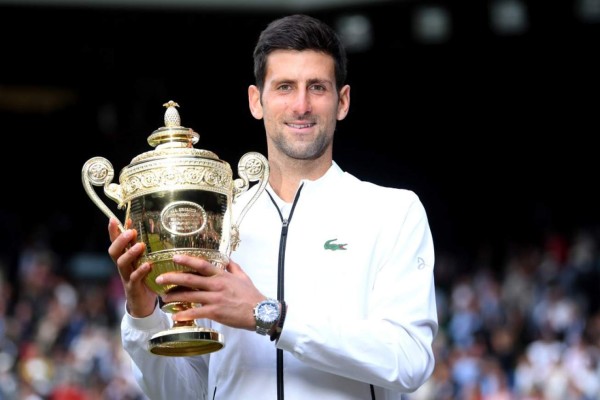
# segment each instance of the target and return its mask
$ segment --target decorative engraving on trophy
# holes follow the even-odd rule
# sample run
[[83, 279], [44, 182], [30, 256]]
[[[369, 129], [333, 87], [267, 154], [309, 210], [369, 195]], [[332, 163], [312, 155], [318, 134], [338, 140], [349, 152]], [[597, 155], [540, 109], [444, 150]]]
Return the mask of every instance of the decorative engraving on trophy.
[[94, 183], [98, 182], [103, 183], [107, 176], [108, 176], [109, 172], [106, 166], [102, 163], [96, 162], [98, 163], [93, 163], [90, 167], [89, 171], [89, 175], [93, 180]]
[[200, 169], [196, 168], [189, 168], [184, 171], [183, 172], [184, 182], [189, 183], [196, 184], [201, 182], [206, 172], [205, 168]]
[[260, 176], [260, 175], [264, 170], [264, 166], [260, 159], [251, 159], [246, 163], [245, 167], [249, 175], [253, 175]]
[[[228, 171], [223, 169], [222, 165], [211, 160], [199, 162], [197, 159], [187, 165], [162, 167], [149, 162], [141, 169], [132, 167], [128, 173], [122, 175], [123, 186], [125, 199], [140, 196], [153, 192], [159, 188], [170, 187], [174, 190], [188, 188], [192, 186], [195, 188], [199, 187], [203, 189], [217, 192], [224, 193], [223, 188], [228, 188], [231, 184], [231, 178]], [[178, 162], [180, 164], [187, 164], [186, 160]]]
[[205, 210], [199, 205], [195, 203], [187, 201], [176, 201], [166, 206], [161, 213], [160, 220], [164, 227], [169, 233], [186, 236], [197, 234], [203, 231], [207, 223], [207, 215]]

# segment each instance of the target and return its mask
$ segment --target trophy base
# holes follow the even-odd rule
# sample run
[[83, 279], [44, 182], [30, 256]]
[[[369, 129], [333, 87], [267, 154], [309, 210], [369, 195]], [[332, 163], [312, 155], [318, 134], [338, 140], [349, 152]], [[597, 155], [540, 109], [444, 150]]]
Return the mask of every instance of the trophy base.
[[168, 356], [192, 356], [205, 354], [217, 351], [224, 347], [224, 339], [222, 334], [211, 329], [198, 327], [177, 327], [168, 330], [162, 331], [154, 335], [149, 341], [149, 350], [154, 354]]

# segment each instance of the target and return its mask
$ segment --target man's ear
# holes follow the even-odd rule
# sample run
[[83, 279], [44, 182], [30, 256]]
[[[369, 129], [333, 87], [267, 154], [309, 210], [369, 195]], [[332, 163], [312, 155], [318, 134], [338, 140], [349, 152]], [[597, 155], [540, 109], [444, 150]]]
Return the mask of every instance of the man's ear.
[[250, 85], [248, 89], [248, 96], [249, 106], [251, 113], [255, 119], [259, 120], [263, 118], [263, 112], [262, 105], [260, 99], [260, 92], [258, 88], [254, 85]]
[[339, 102], [337, 116], [337, 120], [340, 121], [344, 119], [347, 115], [349, 110], [350, 104], [350, 85], [346, 85], [340, 90], [339, 97]]

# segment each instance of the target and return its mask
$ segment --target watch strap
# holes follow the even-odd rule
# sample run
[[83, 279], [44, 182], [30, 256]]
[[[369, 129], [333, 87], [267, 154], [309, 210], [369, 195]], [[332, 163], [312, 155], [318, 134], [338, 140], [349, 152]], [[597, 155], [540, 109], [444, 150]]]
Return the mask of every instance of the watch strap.
[[270, 336], [270, 340], [272, 341], [276, 341], [279, 339], [284, 324], [287, 311], [287, 306], [286, 301], [282, 300], [280, 301], [281, 307], [280, 316], [276, 326], [271, 335]]

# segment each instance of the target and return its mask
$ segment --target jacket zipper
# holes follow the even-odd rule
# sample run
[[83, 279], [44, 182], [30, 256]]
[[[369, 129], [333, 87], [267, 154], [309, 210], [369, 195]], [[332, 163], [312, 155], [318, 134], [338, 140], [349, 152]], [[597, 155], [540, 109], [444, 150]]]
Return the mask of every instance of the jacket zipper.
[[[287, 218], [284, 218], [276, 202], [270, 193], [266, 191], [278, 211], [282, 224], [278, 260], [278, 276], [277, 299], [281, 304], [284, 300], [284, 278], [285, 252], [289, 225], [290, 223], [303, 186], [303, 183], [299, 188], [294, 199], [290, 212]], [[282, 349], [276, 349], [277, 381], [277, 400], [284, 400], [284, 382], [283, 366], [284, 358]]]

